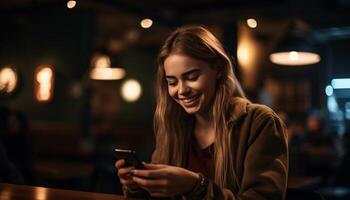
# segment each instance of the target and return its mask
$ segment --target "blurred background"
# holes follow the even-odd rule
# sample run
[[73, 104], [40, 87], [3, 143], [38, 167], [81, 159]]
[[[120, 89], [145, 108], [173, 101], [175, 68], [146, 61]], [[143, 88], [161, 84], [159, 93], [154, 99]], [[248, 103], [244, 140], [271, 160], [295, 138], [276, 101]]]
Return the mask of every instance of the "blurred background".
[[234, 70], [251, 102], [264, 104], [274, 109], [285, 122], [288, 128], [290, 152], [290, 188], [307, 188], [320, 191], [325, 195], [343, 197], [349, 193], [350, 177], [347, 167], [349, 162], [350, 78], [350, 0], [248, 0], [171, 0], [167, 1], [155, 0], [142, 1], [131, 0], [0, 0], [0, 7], [0, 154], [1, 162], [10, 163], [2, 168], [0, 181], [5, 182], [105, 193], [122, 194], [114, 166], [113, 147], [135, 149], [143, 160], [149, 161], [154, 145], [152, 123], [155, 104], [153, 86], [156, 56], [162, 43], [170, 32], [181, 25], [198, 24], [206, 26], [220, 39], [235, 64]]

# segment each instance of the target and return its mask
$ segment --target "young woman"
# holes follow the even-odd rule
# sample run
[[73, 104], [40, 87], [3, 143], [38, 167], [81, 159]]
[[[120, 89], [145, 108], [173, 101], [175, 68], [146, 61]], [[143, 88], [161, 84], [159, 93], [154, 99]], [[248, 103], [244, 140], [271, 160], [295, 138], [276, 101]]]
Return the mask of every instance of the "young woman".
[[233, 73], [231, 61], [218, 40], [205, 28], [198, 26], [188, 26], [179, 28], [168, 37], [160, 51], [158, 58], [157, 83], [157, 105], [154, 117], [154, 126], [156, 137], [156, 147], [150, 164], [145, 163], [146, 169], [142, 170], [124, 167], [125, 160], [119, 160], [115, 163], [121, 183], [124, 185], [124, 194], [132, 197], [141, 196], [141, 191], [145, 191], [153, 197], [169, 197], [175, 199], [254, 199], [284, 199], [287, 182], [288, 160], [286, 135], [284, 125], [274, 112], [265, 106], [250, 103], [245, 97], [240, 85]]

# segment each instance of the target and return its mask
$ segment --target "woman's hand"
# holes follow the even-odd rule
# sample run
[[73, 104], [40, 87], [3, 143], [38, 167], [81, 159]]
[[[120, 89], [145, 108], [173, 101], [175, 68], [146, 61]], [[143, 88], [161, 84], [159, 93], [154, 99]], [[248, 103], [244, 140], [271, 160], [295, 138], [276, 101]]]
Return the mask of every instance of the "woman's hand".
[[128, 187], [134, 187], [136, 185], [132, 179], [132, 175], [131, 170], [135, 168], [133, 167], [125, 167], [125, 160], [123, 159], [116, 161], [115, 166], [118, 170], [118, 174], [121, 184]]
[[158, 164], [148, 164], [144, 163], [146, 168], [142, 170], [140, 169], [135, 169], [131, 170], [132, 175], [133, 173], [132, 179], [136, 184], [146, 190], [154, 197], [168, 197], [177, 195], [189, 192], [195, 185], [199, 179], [199, 175], [191, 171], [187, 170], [183, 168], [166, 165]]

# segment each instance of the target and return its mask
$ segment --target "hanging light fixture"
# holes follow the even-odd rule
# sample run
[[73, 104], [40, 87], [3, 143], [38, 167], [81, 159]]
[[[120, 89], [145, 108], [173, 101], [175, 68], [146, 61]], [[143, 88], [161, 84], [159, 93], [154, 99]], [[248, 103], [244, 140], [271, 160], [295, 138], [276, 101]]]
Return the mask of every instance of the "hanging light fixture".
[[272, 53], [271, 53], [269, 57], [271, 62], [279, 65], [294, 66], [301, 66], [313, 64], [317, 63], [321, 60], [320, 56], [317, 52], [313, 47], [311, 42], [306, 33], [301, 30], [293, 23], [293, 25], [289, 29], [287, 36], [278, 44], [276, 50]]
[[109, 57], [109, 56], [102, 54], [96, 54], [92, 59], [92, 67], [90, 71], [90, 78], [96, 80], [119, 80], [124, 78], [126, 74], [125, 70], [123, 68], [119, 68], [111, 67], [111, 61]]

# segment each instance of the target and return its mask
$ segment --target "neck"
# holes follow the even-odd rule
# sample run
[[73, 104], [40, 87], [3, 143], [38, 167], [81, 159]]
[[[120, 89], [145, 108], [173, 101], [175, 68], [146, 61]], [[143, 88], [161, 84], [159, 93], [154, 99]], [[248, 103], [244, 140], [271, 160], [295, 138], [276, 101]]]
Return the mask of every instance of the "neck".
[[214, 142], [215, 138], [215, 130], [213, 122], [210, 120], [208, 116], [199, 115], [199, 114], [195, 116], [196, 120], [195, 128], [194, 133], [197, 143], [201, 149], [205, 148], [212, 144]]
[[211, 124], [211, 120], [210, 120], [208, 115], [200, 114], [196, 114], [195, 116], [196, 122], [196, 126], [205, 127]]

